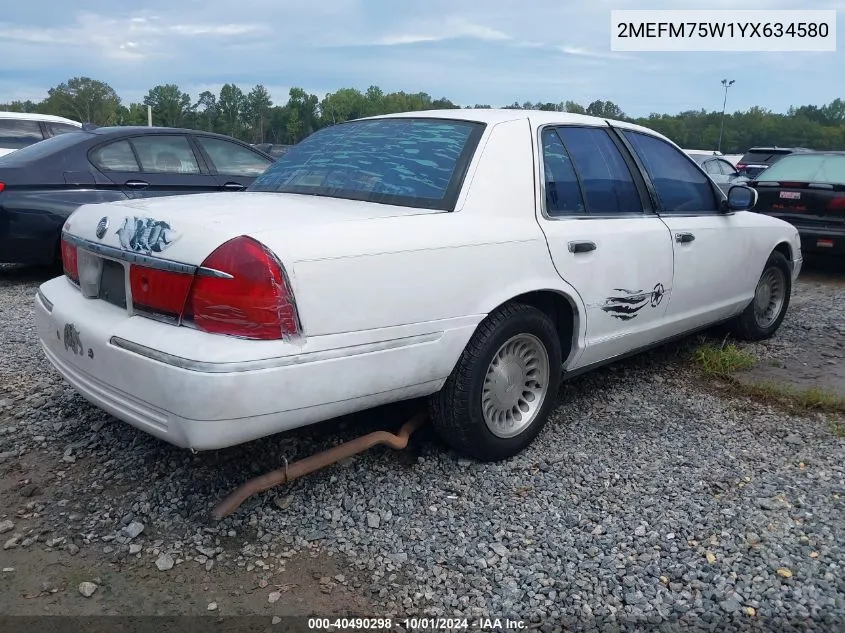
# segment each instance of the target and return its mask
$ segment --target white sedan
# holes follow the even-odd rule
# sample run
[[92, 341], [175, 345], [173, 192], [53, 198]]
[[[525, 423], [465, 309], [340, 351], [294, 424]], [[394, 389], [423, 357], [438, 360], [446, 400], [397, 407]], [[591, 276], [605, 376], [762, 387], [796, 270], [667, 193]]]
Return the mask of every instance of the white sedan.
[[680, 148], [659, 134], [633, 124], [557, 112], [467, 109], [399, 114], [347, 122], [318, 131], [288, 151], [245, 192], [169, 197], [83, 206], [65, 223], [62, 246], [65, 275], [42, 284], [35, 297], [38, 332], [47, 358], [84, 397], [125, 422], [176, 445], [197, 450], [218, 449], [394, 401], [429, 395], [431, 420], [439, 434], [458, 451], [481, 460], [500, 460], [518, 453], [539, 433], [553, 408], [559, 380], [677, 337], [729, 320], [737, 337], [754, 340], [772, 337], [784, 317], [802, 260], [798, 233], [789, 223], [751, 212], [757, 192], [739, 185], [726, 195]]

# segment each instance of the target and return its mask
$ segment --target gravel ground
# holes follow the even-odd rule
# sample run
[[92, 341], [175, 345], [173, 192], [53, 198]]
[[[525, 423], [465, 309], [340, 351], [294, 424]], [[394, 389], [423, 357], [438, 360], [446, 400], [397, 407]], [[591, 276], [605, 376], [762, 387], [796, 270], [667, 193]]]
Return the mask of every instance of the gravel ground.
[[[645, 625], [672, 622], [703, 630], [760, 629], [841, 630], [845, 618], [845, 440], [834, 435], [825, 416], [791, 417], [768, 406], [714, 392], [670, 347], [585, 376], [564, 387], [554, 419], [530, 449], [509, 462], [486, 466], [458, 458], [421, 430], [408, 457], [381, 448], [246, 503], [237, 514], [217, 523], [208, 518], [214, 503], [248, 477], [279, 466], [283, 455], [293, 460], [406, 414], [415, 404], [354, 418], [224, 451], [191, 455], [117, 422], [84, 401], [58, 377], [41, 354], [32, 324], [32, 295], [44, 275], [0, 267], [0, 471], [5, 499], [17, 505], [0, 505], [0, 539], [11, 552], [56, 551], [70, 561], [80, 551], [103, 566], [116, 565], [140, 587], [188, 568], [222, 569], [274, 592], [272, 579], [303, 553], [340, 560], [340, 573], [320, 579], [321, 586], [336, 587], [365, 597], [370, 615], [427, 615], [526, 618], [546, 631], [565, 620], [596, 628], [609, 620]], [[808, 342], [806, 324], [845, 324], [845, 299], [830, 300], [830, 286], [798, 283], [797, 300], [776, 340], [756, 347], [760, 355]], [[25, 459], [40, 466], [22, 482], [15, 465]], [[213, 609], [233, 610], [237, 597], [216, 600]]]

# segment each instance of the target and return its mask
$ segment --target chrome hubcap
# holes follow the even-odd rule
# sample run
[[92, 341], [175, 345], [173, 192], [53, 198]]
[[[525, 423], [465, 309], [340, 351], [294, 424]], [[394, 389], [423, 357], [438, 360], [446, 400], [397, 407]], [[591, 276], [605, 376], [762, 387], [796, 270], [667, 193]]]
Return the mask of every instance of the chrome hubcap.
[[542, 342], [532, 334], [520, 334], [511, 338], [500, 347], [489, 366], [484, 381], [481, 398], [482, 410], [487, 427], [496, 437], [509, 438], [517, 436], [532, 424], [542, 406], [548, 392], [550, 371], [548, 354]]
[[754, 305], [754, 314], [757, 325], [764, 329], [770, 327], [777, 319], [784, 304], [786, 293], [786, 280], [784, 274], [780, 269], [772, 267], [765, 270], [759, 281], [755, 292]]

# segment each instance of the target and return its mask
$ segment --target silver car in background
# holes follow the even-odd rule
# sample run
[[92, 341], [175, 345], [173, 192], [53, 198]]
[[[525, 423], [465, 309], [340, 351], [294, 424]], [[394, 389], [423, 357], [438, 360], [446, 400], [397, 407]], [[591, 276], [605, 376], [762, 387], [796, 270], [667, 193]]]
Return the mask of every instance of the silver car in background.
[[719, 186], [726, 193], [731, 186], [748, 182], [750, 180], [741, 174], [731, 162], [724, 157], [721, 153], [716, 151], [696, 150], [685, 150], [687, 154], [701, 166], [704, 170]]

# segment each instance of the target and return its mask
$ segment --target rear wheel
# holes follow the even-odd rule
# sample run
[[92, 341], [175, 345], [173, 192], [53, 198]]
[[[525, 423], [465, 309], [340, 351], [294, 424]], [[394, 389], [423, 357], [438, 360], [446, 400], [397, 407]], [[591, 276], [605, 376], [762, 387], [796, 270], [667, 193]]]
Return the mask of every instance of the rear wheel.
[[777, 330], [785, 317], [790, 302], [792, 285], [792, 272], [786, 257], [776, 250], [770, 256], [758, 281], [753, 299], [743, 312], [732, 322], [732, 333], [739, 339], [751, 341], [763, 340], [771, 337]]
[[431, 397], [430, 412], [434, 427], [445, 442], [461, 453], [485, 461], [496, 461], [514, 456], [531, 443], [545, 424], [555, 403], [561, 370], [561, 346], [554, 323], [545, 313], [531, 306], [522, 304], [508, 304], [493, 312], [480, 324], [441, 391]]

